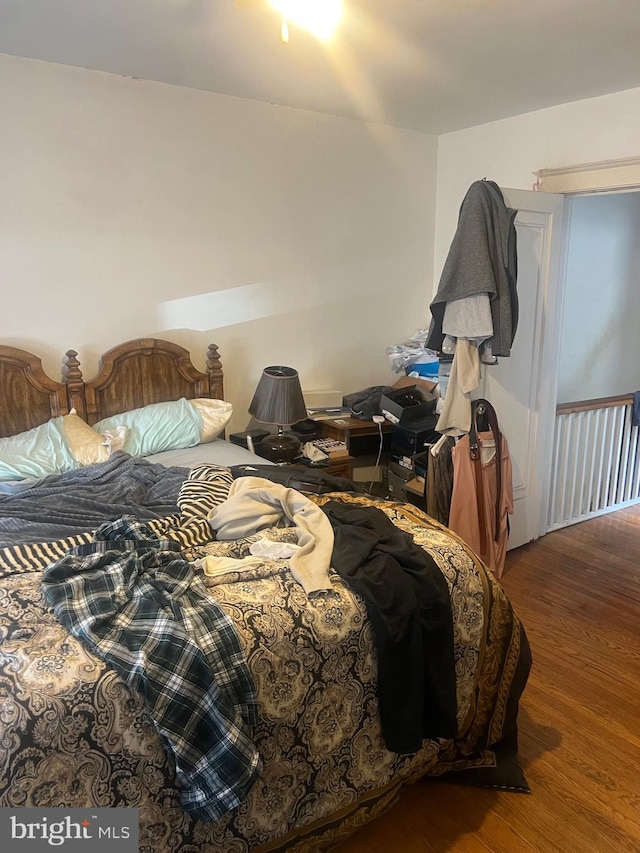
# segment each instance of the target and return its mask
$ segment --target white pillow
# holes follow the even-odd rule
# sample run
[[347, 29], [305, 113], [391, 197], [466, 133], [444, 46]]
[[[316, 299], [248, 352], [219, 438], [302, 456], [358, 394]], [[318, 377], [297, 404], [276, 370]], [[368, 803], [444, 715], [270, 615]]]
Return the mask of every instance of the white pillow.
[[221, 400], [202, 398], [197, 398], [189, 401], [192, 406], [198, 411], [202, 419], [202, 428], [199, 443], [207, 443], [215, 439], [223, 432], [233, 413], [232, 404]]

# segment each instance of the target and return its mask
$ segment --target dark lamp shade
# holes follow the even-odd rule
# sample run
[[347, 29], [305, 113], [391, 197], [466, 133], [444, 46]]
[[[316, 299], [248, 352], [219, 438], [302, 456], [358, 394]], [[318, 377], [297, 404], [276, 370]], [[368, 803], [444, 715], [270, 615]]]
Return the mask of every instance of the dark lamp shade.
[[279, 366], [269, 366], [264, 369], [249, 408], [249, 412], [258, 422], [280, 426], [289, 426], [307, 418], [307, 413], [297, 371], [291, 367]]

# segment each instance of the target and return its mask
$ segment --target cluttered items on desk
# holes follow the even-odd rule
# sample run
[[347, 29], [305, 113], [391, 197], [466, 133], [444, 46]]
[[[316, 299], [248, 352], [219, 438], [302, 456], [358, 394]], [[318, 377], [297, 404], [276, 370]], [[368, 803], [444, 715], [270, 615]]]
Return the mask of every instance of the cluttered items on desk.
[[[342, 401], [348, 409], [351, 416], [361, 420], [373, 420], [375, 416], [381, 415], [385, 416], [383, 409], [397, 417], [399, 423], [401, 411], [415, 404], [427, 404], [420, 413], [427, 413], [435, 409], [437, 401], [436, 389], [438, 383], [428, 380], [404, 376], [391, 385], [383, 385], [371, 386], [345, 396]], [[393, 423], [393, 417], [387, 419]], [[390, 400], [395, 405], [388, 405]], [[404, 413], [405, 418], [409, 412]]]
[[312, 408], [307, 408], [307, 413], [310, 420], [315, 421], [332, 420], [338, 418], [351, 415], [351, 410], [346, 406], [342, 405], [342, 406], [318, 407]]
[[414, 384], [404, 387], [394, 388], [387, 393], [383, 393], [381, 397], [381, 414], [394, 425], [433, 429], [437, 420], [436, 410], [437, 398], [433, 393], [424, 391]]
[[392, 458], [401, 457], [412, 457], [421, 452], [438, 438], [435, 428], [438, 420], [436, 409], [438, 398], [433, 392], [415, 384], [409, 384], [410, 377], [404, 377], [400, 384], [381, 396], [381, 413], [391, 424], [391, 450]]
[[301, 455], [295, 461], [312, 466], [325, 466], [338, 459], [348, 457], [348, 449], [346, 443], [341, 441], [329, 438], [321, 438], [303, 443]]
[[436, 350], [427, 348], [426, 341], [429, 333], [429, 329], [419, 329], [405, 342], [399, 345], [388, 346], [386, 350], [390, 368], [396, 373], [411, 374], [419, 375], [425, 378], [437, 380], [438, 372], [438, 354]]
[[329, 438], [321, 438], [310, 442], [314, 449], [319, 450], [330, 458], [335, 458], [348, 455], [348, 450], [345, 442]]
[[[382, 449], [404, 456], [412, 456], [424, 449], [427, 444], [437, 439], [434, 432], [438, 417], [436, 410], [438, 400], [436, 383], [429, 380], [404, 376], [397, 380], [393, 386], [372, 386], [361, 391], [345, 396], [343, 402], [350, 406], [351, 416], [362, 422], [371, 421], [377, 425], [381, 435], [382, 446], [378, 445], [378, 452]], [[354, 451], [348, 450], [354, 455]]]

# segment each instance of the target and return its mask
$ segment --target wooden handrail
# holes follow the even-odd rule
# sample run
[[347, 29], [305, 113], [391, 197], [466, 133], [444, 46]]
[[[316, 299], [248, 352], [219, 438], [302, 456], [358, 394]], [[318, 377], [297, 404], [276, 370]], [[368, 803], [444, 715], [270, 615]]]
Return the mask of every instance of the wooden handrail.
[[582, 401], [563, 403], [557, 404], [556, 411], [556, 415], [564, 415], [586, 411], [628, 405], [633, 404], [633, 393]]

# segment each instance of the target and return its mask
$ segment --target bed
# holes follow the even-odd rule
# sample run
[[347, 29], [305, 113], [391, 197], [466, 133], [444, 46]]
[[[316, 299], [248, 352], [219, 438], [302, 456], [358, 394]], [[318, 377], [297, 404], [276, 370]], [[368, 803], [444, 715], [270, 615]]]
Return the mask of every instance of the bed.
[[[0, 496], [0, 807], [129, 807], [138, 809], [141, 853], [231, 853], [327, 850], [392, 806], [403, 787], [426, 775], [515, 792], [529, 791], [517, 758], [517, 708], [531, 666], [526, 634], [501, 587], [459, 538], [413, 505], [368, 497], [353, 484], [330, 477], [291, 483], [290, 474], [245, 452], [231, 457], [222, 431], [216, 440], [141, 458], [115, 446], [106, 458], [47, 475], [4, 483]], [[217, 346], [208, 347], [205, 373], [194, 368], [189, 352], [170, 342], [147, 338], [118, 345], [103, 356], [96, 378], [85, 380], [76, 351], [64, 355], [61, 382], [48, 378], [37, 355], [0, 345], [0, 443], [71, 415], [102, 437], [97, 425], [131, 411], [179, 400], [224, 400], [223, 372]], [[163, 659], [141, 679], [122, 648], [107, 650], [99, 628], [78, 616], [78, 601], [121, 565], [104, 561], [133, 536], [136, 553], [162, 553], [165, 602], [176, 622], [167, 629], [189, 658], [190, 687], [179, 684]], [[219, 746], [213, 729], [195, 745], [175, 715], [186, 694], [203, 727], [220, 711], [226, 732], [236, 733], [228, 750]], [[248, 529], [240, 515], [257, 495], [277, 505], [269, 524]], [[323, 588], [306, 572], [328, 548], [330, 562]], [[119, 619], [122, 612], [102, 594], [100, 619]], [[148, 683], [159, 677], [167, 679], [152, 693]], [[218, 629], [226, 644], [210, 647]], [[386, 579], [377, 592], [370, 573]], [[302, 532], [311, 534], [312, 552], [303, 543]], [[203, 714], [203, 703], [221, 703]]]

